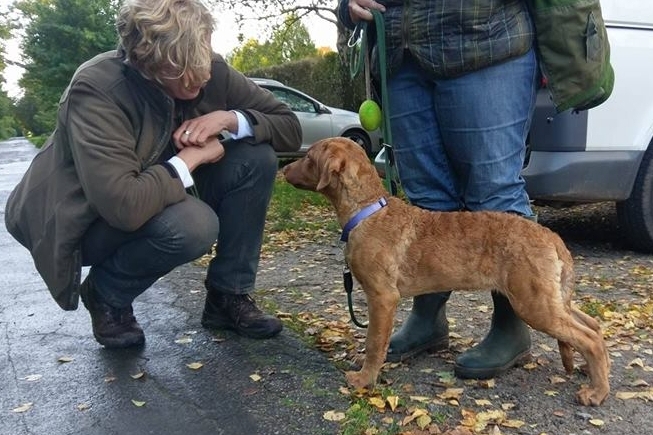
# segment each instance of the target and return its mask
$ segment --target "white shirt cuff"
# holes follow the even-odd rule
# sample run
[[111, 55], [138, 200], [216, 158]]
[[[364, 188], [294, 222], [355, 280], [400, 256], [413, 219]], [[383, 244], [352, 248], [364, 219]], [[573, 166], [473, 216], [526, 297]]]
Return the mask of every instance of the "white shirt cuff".
[[250, 137], [254, 135], [253, 131], [246, 117], [239, 111], [233, 110], [232, 112], [236, 114], [238, 123], [238, 131], [234, 135], [232, 132], [231, 137], [236, 140], [246, 137]]
[[172, 156], [168, 161], [176, 170], [185, 189], [194, 185], [194, 181], [190, 172], [187, 166], [183, 160], [177, 156]]

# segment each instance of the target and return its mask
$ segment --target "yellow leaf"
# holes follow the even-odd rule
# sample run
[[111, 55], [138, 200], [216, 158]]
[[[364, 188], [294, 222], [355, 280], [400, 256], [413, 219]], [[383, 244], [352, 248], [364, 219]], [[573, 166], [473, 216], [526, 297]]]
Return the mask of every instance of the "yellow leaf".
[[368, 399], [368, 401], [369, 403], [379, 409], [383, 410], [385, 407], [385, 401], [380, 397], [372, 397]]
[[28, 411], [32, 408], [33, 404], [33, 402], [27, 402], [29, 403], [25, 403], [13, 409], [12, 412], [17, 413], [23, 413]]
[[397, 396], [388, 396], [386, 400], [387, 400], [388, 406], [389, 404], [391, 410], [393, 411], [397, 408], [399, 400], [399, 397]]
[[552, 384], [556, 384], [565, 383], [568, 381], [566, 379], [560, 376], [554, 376], [556, 375], [552, 376], [549, 379]]
[[426, 402], [430, 401], [430, 398], [426, 396], [409, 396], [409, 399], [412, 401], [422, 402]]
[[514, 420], [510, 419], [512, 420], [506, 420], [501, 422], [501, 426], [507, 427], [509, 428], [513, 428], [517, 429], [522, 427], [525, 423], [524, 421], [518, 420]]
[[595, 426], [600, 427], [604, 425], [605, 424], [603, 420], [597, 419], [591, 419], [590, 418], [589, 423]]
[[142, 407], [147, 403], [144, 401], [140, 401], [133, 399], [131, 399], [131, 402], [137, 407]]
[[451, 399], [459, 399], [465, 390], [462, 388], [447, 388], [445, 391], [437, 396], [444, 400]]
[[537, 368], [538, 366], [538, 364], [534, 362], [532, 362], [524, 365], [523, 368], [527, 370], [533, 370]]
[[192, 342], [193, 341], [192, 338], [188, 337], [183, 337], [174, 341], [175, 343], [180, 344], [187, 344]]
[[204, 364], [200, 362], [195, 362], [187, 364], [186, 365], [187, 367], [192, 370], [197, 370], [203, 367]]
[[144, 377], [145, 376], [145, 372], [140, 372], [129, 376], [133, 379], [140, 379]]
[[486, 399], [478, 399], [476, 400], [475, 401], [476, 405], [481, 406], [492, 406], [492, 402]]
[[426, 415], [422, 415], [417, 418], [416, 422], [419, 427], [423, 430], [430, 424], [432, 420], [430, 416]]
[[329, 410], [331, 411], [328, 411], [323, 414], [323, 418], [328, 421], [341, 421], [345, 419], [346, 417], [344, 412], [337, 412], [333, 410]]
[[557, 396], [560, 393], [557, 391], [551, 390], [547, 390], [543, 393], [548, 396], [553, 397]]
[[640, 358], [635, 358], [635, 359], [631, 361], [628, 365], [628, 367], [630, 367], [637, 366], [642, 368], [645, 366], [644, 361]]
[[253, 374], [249, 376], [254, 382], [257, 382], [261, 380], [262, 379], [260, 375], [256, 374]]

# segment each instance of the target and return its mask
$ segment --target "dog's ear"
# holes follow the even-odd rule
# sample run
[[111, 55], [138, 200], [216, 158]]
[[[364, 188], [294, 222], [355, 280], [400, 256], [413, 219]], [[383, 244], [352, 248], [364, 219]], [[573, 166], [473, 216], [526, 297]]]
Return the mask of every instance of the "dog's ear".
[[321, 156], [319, 180], [316, 189], [318, 192], [331, 184], [334, 178], [337, 179], [343, 170], [345, 165], [345, 160], [346, 156], [337, 149], [328, 146], [328, 142], [323, 145], [324, 151]]

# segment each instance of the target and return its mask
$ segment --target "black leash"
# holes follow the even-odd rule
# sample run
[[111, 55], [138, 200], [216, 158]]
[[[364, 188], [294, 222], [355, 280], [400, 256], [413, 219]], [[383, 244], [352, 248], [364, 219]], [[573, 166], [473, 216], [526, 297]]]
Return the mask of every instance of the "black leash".
[[353, 279], [352, 274], [346, 261], [343, 271], [343, 280], [345, 289], [347, 293], [348, 306], [350, 317], [353, 323], [357, 326], [361, 328], [367, 328], [368, 324], [366, 323], [364, 324], [359, 322], [356, 318], [353, 307], [352, 295], [353, 289]]

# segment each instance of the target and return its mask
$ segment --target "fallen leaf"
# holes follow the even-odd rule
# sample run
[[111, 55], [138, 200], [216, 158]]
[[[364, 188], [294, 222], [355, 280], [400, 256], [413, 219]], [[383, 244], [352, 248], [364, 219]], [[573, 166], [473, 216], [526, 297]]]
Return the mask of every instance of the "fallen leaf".
[[388, 396], [386, 400], [387, 400], [388, 404], [389, 405], [391, 410], [394, 412], [398, 405], [399, 399], [399, 397], [397, 396]]
[[38, 381], [39, 380], [42, 378], [42, 375], [38, 374], [32, 374], [19, 379], [24, 380], [30, 382]]
[[475, 401], [476, 405], [481, 406], [492, 406], [492, 402], [486, 399], [478, 399], [476, 400]]
[[372, 397], [368, 399], [368, 402], [373, 406], [381, 410], [385, 409], [385, 400], [384, 400], [380, 397]]
[[188, 337], [183, 337], [174, 341], [175, 343], [180, 344], [188, 344], [192, 342], [193, 340], [192, 338]]
[[597, 427], [600, 427], [604, 425], [605, 424], [603, 420], [599, 419], [591, 419], [590, 418], [589, 423]]
[[465, 390], [462, 388], [448, 388], [437, 396], [444, 400], [453, 399], [459, 399]]
[[140, 373], [131, 374], [130, 377], [135, 380], [144, 378], [145, 374], [145, 372], [138, 372]]
[[140, 401], [133, 399], [131, 399], [131, 402], [137, 407], [142, 407], [147, 403], [144, 401]]
[[420, 415], [416, 420], [417, 425], [423, 430], [430, 424], [432, 420], [430, 416], [428, 415]]
[[257, 382], [261, 380], [262, 379], [260, 375], [256, 374], [253, 374], [249, 376], [254, 382]]
[[27, 402], [29, 403], [25, 403], [13, 409], [12, 412], [17, 413], [23, 413], [28, 411], [32, 408], [33, 404], [33, 402]]
[[187, 364], [186, 365], [187, 367], [192, 370], [197, 370], [203, 367], [204, 364], [200, 362], [195, 362]]
[[82, 403], [77, 405], [77, 409], [80, 411], [84, 411], [90, 409], [91, 405], [86, 403]]
[[501, 422], [501, 426], [511, 428], [518, 429], [525, 425], [525, 422], [520, 420], [508, 419], [510, 420], [505, 420]]
[[338, 412], [333, 410], [329, 410], [331, 411], [328, 411], [323, 414], [323, 418], [328, 421], [334, 421], [336, 422], [344, 420], [346, 416], [344, 412]]
[[60, 356], [57, 361], [60, 363], [66, 363], [71, 362], [75, 359], [69, 356]]

